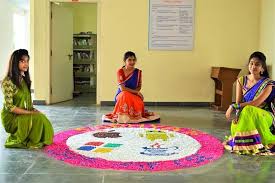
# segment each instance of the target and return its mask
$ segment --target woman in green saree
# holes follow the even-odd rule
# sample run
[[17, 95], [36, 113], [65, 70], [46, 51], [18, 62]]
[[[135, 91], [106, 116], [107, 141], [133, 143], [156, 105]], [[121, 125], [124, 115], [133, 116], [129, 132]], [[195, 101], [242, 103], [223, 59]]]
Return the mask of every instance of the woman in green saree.
[[5, 147], [10, 148], [41, 148], [45, 145], [52, 144], [54, 132], [51, 124], [44, 114], [33, 108], [30, 89], [31, 87], [31, 82], [29, 74], [29, 59], [28, 50], [20, 49], [13, 52], [10, 59], [8, 73], [4, 79], [2, 83], [2, 88], [4, 96], [4, 104], [1, 115], [2, 123], [6, 131], [9, 135], [5, 143]]
[[274, 81], [271, 80], [267, 71], [266, 62], [266, 58], [264, 54], [260, 52], [254, 52], [249, 59], [249, 75], [241, 77], [237, 80], [236, 91], [236, 103], [229, 106], [229, 107], [226, 113], [226, 118], [231, 121], [231, 114], [235, 109], [236, 113], [236, 118], [232, 120], [231, 129], [231, 135], [224, 143], [226, 149], [239, 154], [252, 154], [271, 155], [275, 155], [275, 133], [274, 100], [275, 94], [274, 85]]

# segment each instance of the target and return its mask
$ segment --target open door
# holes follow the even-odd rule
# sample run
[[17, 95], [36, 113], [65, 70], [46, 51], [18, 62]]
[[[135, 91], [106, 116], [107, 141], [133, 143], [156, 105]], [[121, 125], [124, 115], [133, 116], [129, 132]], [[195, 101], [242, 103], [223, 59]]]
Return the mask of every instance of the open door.
[[51, 98], [50, 103], [56, 103], [65, 101], [73, 99], [73, 57], [72, 59], [73, 51], [73, 14], [69, 8], [62, 6], [62, 3], [57, 4], [55, 3], [51, 3], [51, 8], [52, 12], [51, 19]]

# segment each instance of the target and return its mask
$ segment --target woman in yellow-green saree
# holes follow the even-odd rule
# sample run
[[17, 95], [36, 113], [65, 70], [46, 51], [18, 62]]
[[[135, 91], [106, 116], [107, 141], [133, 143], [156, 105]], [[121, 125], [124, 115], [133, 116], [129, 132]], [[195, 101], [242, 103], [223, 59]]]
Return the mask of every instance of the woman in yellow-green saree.
[[13, 52], [11, 56], [9, 64], [8, 73], [4, 79], [2, 83], [2, 89], [4, 96], [4, 104], [1, 115], [2, 123], [6, 132], [9, 134], [4, 147], [11, 148], [41, 148], [45, 145], [48, 145], [52, 143], [54, 134], [52, 126], [50, 122], [46, 117], [46, 116], [34, 108], [33, 108], [30, 89], [31, 87], [31, 82], [29, 74], [29, 59], [28, 50], [20, 49]]
[[231, 113], [236, 110], [236, 118], [232, 120], [231, 129], [231, 136], [224, 142], [225, 148], [235, 153], [242, 154], [250, 154], [271, 155], [275, 155], [275, 119], [274, 100], [275, 94], [274, 81], [271, 80], [267, 71], [266, 62], [266, 58], [264, 54], [260, 52], [254, 52], [250, 57], [248, 67], [249, 71], [249, 75], [241, 77], [237, 80], [236, 91], [236, 103], [231, 105], [226, 112], [226, 118], [231, 121]]

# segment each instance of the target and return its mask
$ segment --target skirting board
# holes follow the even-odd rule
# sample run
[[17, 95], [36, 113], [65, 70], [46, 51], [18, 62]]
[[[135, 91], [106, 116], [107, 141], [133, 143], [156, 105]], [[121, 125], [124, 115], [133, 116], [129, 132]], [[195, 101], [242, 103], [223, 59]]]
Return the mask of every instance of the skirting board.
[[36, 105], [46, 105], [46, 101], [44, 100], [33, 100], [33, 104]]
[[[145, 102], [145, 106], [169, 106], [186, 107], [210, 107], [211, 105], [211, 103], [209, 102]], [[114, 106], [115, 104], [115, 102], [113, 101], [101, 101], [101, 106]], [[44, 100], [33, 100], [33, 104], [36, 105], [46, 105], [46, 101]]]
[[[145, 102], [145, 106], [179, 106], [196, 107], [210, 107], [211, 102]], [[113, 101], [101, 101], [101, 106], [114, 106], [115, 104], [115, 102]]]

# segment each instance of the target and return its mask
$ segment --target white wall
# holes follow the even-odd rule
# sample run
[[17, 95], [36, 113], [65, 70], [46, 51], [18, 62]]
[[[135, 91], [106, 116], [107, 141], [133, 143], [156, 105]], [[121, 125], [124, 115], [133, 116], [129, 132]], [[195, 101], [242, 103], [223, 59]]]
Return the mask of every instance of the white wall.
[[[97, 104], [101, 101], [109, 101], [113, 99], [117, 86], [115, 81], [116, 71], [123, 64], [122, 59], [123, 53], [127, 50], [132, 50], [136, 52], [139, 61], [137, 66], [143, 70], [143, 87], [142, 91], [146, 97], [146, 101], [151, 102], [212, 102], [214, 97], [214, 83], [210, 77], [211, 66], [221, 66], [246, 69], [247, 57], [254, 51], [259, 49], [260, 9], [261, 2], [257, 0], [196, 0], [195, 43], [195, 47], [193, 51], [187, 52], [163, 51], [148, 51], [147, 47], [148, 39], [148, 0], [80, 0], [83, 2], [98, 2], [98, 24], [97, 28], [98, 42], [98, 51], [97, 60], [98, 64], [97, 97]], [[35, 60], [40, 62], [35, 62], [35, 75], [34, 79], [35, 85], [35, 95], [37, 100], [46, 100], [48, 103], [50, 96], [50, 66], [49, 61], [50, 49], [50, 4], [49, 0], [31, 0], [33, 7], [31, 11], [32, 26], [36, 25], [32, 31], [34, 38], [33, 46]], [[62, 0], [62, 2], [72, 2], [68, 0]]]
[[91, 32], [96, 34], [97, 32], [97, 5], [94, 3], [66, 3], [66, 6], [70, 8], [72, 8], [71, 9], [73, 13], [74, 29], [74, 33], [78, 34], [76, 33], [91, 31]]
[[[22, 48], [29, 49], [30, 41], [29, 42], [30, 33], [29, 26], [30, 28], [29, 15], [29, 0], [0, 0], [0, 41], [1, 41], [0, 48], [0, 79], [2, 79], [6, 75], [9, 58], [12, 52], [16, 49]], [[15, 24], [17, 26], [14, 26], [13, 21], [13, 16], [15, 12], [23, 17], [22, 22], [20, 19], [20, 22]], [[14, 42], [18, 40], [19, 38], [22, 42]], [[16, 35], [14, 30], [17, 30]], [[17, 38], [14, 37], [17, 35]]]
[[13, 49], [13, 32], [12, 13], [12, 6], [9, 2], [9, 0], [0, 0], [0, 27], [1, 25], [0, 32], [0, 41], [1, 39], [0, 48], [0, 79], [1, 81], [6, 73], [7, 68], [6, 67], [11, 53]]
[[266, 54], [267, 58], [267, 63], [272, 69], [270, 67], [270, 74], [272, 75], [272, 79], [275, 79], [275, 0], [262, 0], [261, 9], [261, 23], [260, 28], [261, 26], [260, 33], [260, 50], [264, 52]]

